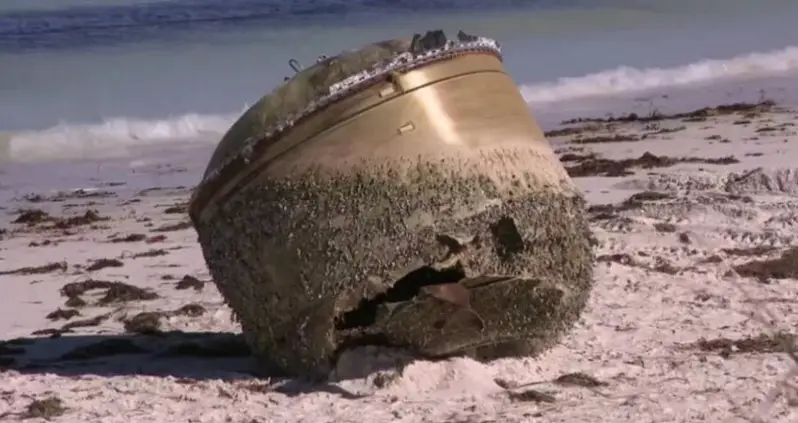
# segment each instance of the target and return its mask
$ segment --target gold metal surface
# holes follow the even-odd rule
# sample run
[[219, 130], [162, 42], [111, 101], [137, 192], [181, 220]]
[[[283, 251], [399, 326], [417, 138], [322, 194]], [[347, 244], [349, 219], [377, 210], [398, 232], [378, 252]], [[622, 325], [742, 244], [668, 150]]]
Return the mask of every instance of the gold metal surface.
[[244, 167], [228, 167], [216, 180], [202, 185], [191, 204], [192, 218], [205, 219], [212, 215], [218, 203], [238, 187], [261, 175], [283, 176], [295, 170], [317, 165], [334, 169], [368, 159], [434, 156], [460, 149], [475, 149], [522, 143], [547, 155], [551, 150], [541, 130], [531, 115], [516, 85], [497, 56], [487, 53], [470, 53], [439, 62], [401, 74], [393, 74], [387, 80], [335, 103], [292, 128], [279, 140], [256, 152], [250, 163]]

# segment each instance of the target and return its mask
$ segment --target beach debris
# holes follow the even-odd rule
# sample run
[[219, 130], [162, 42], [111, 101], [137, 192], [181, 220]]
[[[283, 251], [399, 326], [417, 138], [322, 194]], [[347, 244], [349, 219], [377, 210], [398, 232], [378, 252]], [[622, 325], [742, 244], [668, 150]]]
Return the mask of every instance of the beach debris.
[[169, 207], [163, 210], [165, 211], [162, 211], [166, 214], [186, 214], [188, 208], [187, 204], [178, 204]]
[[179, 223], [171, 224], [167, 224], [151, 230], [153, 232], [167, 232], [178, 231], [192, 228], [193, 226], [190, 221], [184, 221]]
[[68, 283], [61, 288], [61, 294], [71, 299], [82, 295], [93, 290], [105, 290], [105, 294], [97, 301], [97, 305], [106, 305], [119, 302], [142, 301], [153, 300], [160, 297], [157, 294], [151, 291], [121, 282], [89, 279], [85, 281]]
[[93, 189], [74, 189], [76, 190], [65, 191], [61, 191], [51, 195], [45, 195], [34, 193], [27, 194], [21, 198], [25, 201], [33, 203], [48, 202], [61, 202], [72, 199], [103, 198], [116, 197], [116, 192]]
[[185, 194], [193, 189], [193, 187], [179, 186], [175, 186], [173, 187], [153, 187], [145, 189], [140, 191], [135, 194], [136, 197], [163, 196], [174, 196], [181, 195]]
[[570, 142], [574, 144], [596, 144], [603, 143], [626, 142], [631, 142], [640, 141], [641, 137], [637, 135], [633, 134], [614, 134], [612, 135], [602, 135], [587, 137], [580, 137], [572, 139]]
[[674, 266], [670, 261], [665, 258], [660, 256], [654, 257], [654, 262], [653, 266], [650, 266], [650, 270], [671, 275], [677, 274], [685, 269]]
[[546, 403], [556, 403], [556, 398], [554, 395], [533, 389], [526, 389], [521, 391], [512, 391], [514, 390], [507, 391], [507, 395], [510, 400], [514, 402], [523, 402]]
[[158, 235], [154, 236], [151, 236], [144, 241], [148, 244], [158, 243], [163, 242], [168, 239], [166, 235]]
[[571, 177], [582, 177], [593, 176], [616, 177], [627, 176], [635, 173], [630, 168], [637, 168], [646, 169], [668, 167], [682, 163], [696, 163], [718, 165], [726, 165], [739, 163], [739, 160], [733, 156], [728, 156], [717, 158], [706, 158], [688, 157], [676, 158], [664, 156], [658, 156], [646, 151], [639, 158], [625, 159], [608, 159], [595, 157], [586, 157], [581, 160], [577, 161], [577, 164], [564, 167]]
[[50, 245], [55, 246], [59, 244], [59, 242], [57, 241], [53, 241], [49, 239], [46, 239], [40, 242], [35, 241], [31, 241], [28, 245], [29, 247], [33, 247], [52, 246]]
[[756, 336], [751, 336], [738, 339], [733, 339], [722, 337], [710, 339], [702, 338], [693, 343], [684, 345], [681, 347], [691, 349], [697, 349], [706, 352], [714, 352], [726, 358], [733, 354], [758, 353], [790, 353], [792, 349], [791, 346], [796, 340], [796, 335], [785, 332], [778, 332], [774, 334], [769, 334], [763, 333]]
[[569, 127], [561, 128], [550, 130], [545, 132], [545, 136], [548, 138], [563, 137], [582, 134], [583, 132], [601, 130], [604, 128], [602, 126], [590, 125], [586, 125], [579, 127]]
[[514, 389], [518, 387], [519, 386], [518, 382], [515, 381], [502, 378], [494, 378], [494, 383], [498, 386], [506, 390]]
[[45, 316], [48, 320], [68, 320], [74, 318], [72, 317], [80, 316], [80, 312], [76, 310], [72, 309], [63, 309], [59, 308], [54, 311], [50, 313]]
[[743, 277], [753, 277], [764, 283], [771, 279], [775, 279], [798, 278], [798, 247], [791, 247], [783, 252], [779, 258], [767, 260], [756, 260], [734, 266], [736, 273]]
[[163, 256], [164, 256], [170, 253], [164, 249], [150, 249], [150, 250], [143, 252], [138, 253], [134, 253], [131, 257], [135, 259], [136, 258], [143, 258]]
[[164, 315], [160, 312], [142, 312], [129, 319], [124, 320], [123, 323], [124, 328], [127, 333], [138, 334], [151, 334], [159, 332], [161, 328], [161, 319]]
[[96, 210], [88, 210], [82, 215], [56, 219], [53, 227], [61, 229], [66, 229], [78, 226], [87, 225], [97, 222], [109, 220], [111, 218], [100, 216]]
[[0, 275], [35, 275], [51, 273], [57, 271], [66, 271], [68, 267], [66, 262], [54, 262], [39, 266], [32, 266], [24, 267], [12, 270], [4, 271], [0, 271]]
[[108, 241], [114, 243], [120, 243], [139, 242], [144, 241], [147, 237], [146, 235], [138, 233], [132, 233], [134, 234], [120, 235], [113, 235], [108, 238]]
[[673, 233], [677, 231], [678, 227], [675, 225], [671, 223], [667, 222], [657, 222], [653, 224], [654, 229], [658, 232], [665, 233]]
[[658, 123], [648, 124], [646, 128], [649, 132], [644, 133], [640, 139], [647, 139], [654, 135], [658, 135], [669, 134], [683, 131], [687, 129], [685, 125], [670, 128], [666, 128], [660, 127]]
[[75, 296], [67, 299], [64, 304], [67, 307], [74, 308], [78, 308], [83, 307], [87, 305], [87, 302], [79, 296]]
[[19, 216], [11, 223], [19, 224], [23, 224], [32, 225], [44, 222], [53, 220], [53, 217], [46, 212], [42, 210], [38, 209], [30, 209], [28, 210], [21, 210]]
[[533, 389], [528, 388], [537, 385], [551, 384], [563, 387], [581, 387], [589, 389], [594, 389], [609, 386], [609, 383], [601, 381], [595, 377], [582, 372], [575, 372], [563, 374], [554, 379], [525, 383], [499, 378], [494, 379], [494, 383], [505, 390], [512, 401], [524, 401], [553, 403], [556, 399], [552, 394]]
[[59, 330], [63, 332], [68, 332], [73, 329], [85, 327], [93, 327], [98, 326], [110, 318], [110, 314], [104, 314], [96, 316], [90, 318], [81, 320], [77, 320], [64, 324]]
[[179, 290], [183, 290], [187, 289], [192, 288], [197, 291], [201, 291], [206, 283], [190, 275], [185, 275], [181, 280], [176, 283], [175, 289]]
[[713, 116], [717, 116], [744, 113], [746, 116], [753, 117], [757, 114], [771, 110], [777, 104], [771, 100], [764, 100], [754, 103], [742, 102], [718, 105], [713, 107], [706, 107], [686, 112], [667, 114], [655, 111], [648, 115], [640, 115], [636, 113], [632, 113], [614, 117], [613, 116], [602, 118], [595, 117], [583, 118], [576, 118], [563, 121], [561, 124], [565, 125], [581, 123], [621, 123], [640, 122], [644, 123], [657, 121], [682, 119], [691, 122], [704, 120]]
[[653, 257], [653, 263], [645, 263], [644, 261], [635, 259], [630, 255], [626, 253], [612, 253], [598, 256], [595, 262], [602, 263], [617, 263], [623, 265], [672, 275], [677, 274], [685, 269], [674, 266], [671, 262], [660, 256]]
[[669, 199], [673, 199], [674, 195], [670, 193], [654, 191], [643, 191], [632, 195], [622, 202], [618, 204], [602, 204], [592, 205], [587, 208], [587, 212], [591, 215], [591, 219], [599, 220], [614, 217], [619, 213], [630, 210], [639, 209], [648, 204]]
[[[771, 109], [776, 103], [766, 100], [758, 103], [737, 103], [703, 108], [683, 113], [664, 114], [656, 110], [647, 115], [632, 113], [615, 117], [611, 116], [602, 118], [594, 117], [572, 119], [561, 122], [564, 127], [550, 130], [545, 133], [547, 137], [558, 137], [575, 136], [570, 142], [577, 144], [589, 144], [638, 141], [648, 139], [654, 136], [684, 131], [686, 126], [663, 127], [662, 123], [669, 120], [680, 120], [684, 122], [694, 122], [703, 121], [711, 117], [735, 114], [741, 114], [747, 119], [737, 120], [734, 124], [742, 125], [751, 123], [750, 119]], [[619, 124], [635, 124], [645, 124], [642, 135], [616, 133]], [[785, 131], [791, 125], [787, 123], [781, 125], [764, 127], [760, 133], [769, 132]], [[717, 135], [708, 136], [707, 140], [716, 140], [722, 142], [731, 142]]]
[[587, 153], [583, 154], [571, 153], [565, 153], [558, 158], [562, 163], [574, 161], [578, 162], [588, 160], [596, 159], [599, 156], [595, 153]]
[[160, 298], [156, 293], [124, 283], [116, 282], [108, 288], [104, 296], [99, 299], [97, 303], [99, 305], [105, 305], [117, 302], [144, 301]]
[[96, 260], [84, 270], [91, 272], [100, 270], [106, 268], [114, 268], [123, 267], [124, 263], [120, 260], [116, 259], [102, 258], [103, 259]]
[[633, 194], [623, 202], [624, 206], [629, 207], [637, 207], [641, 206], [645, 202], [658, 201], [675, 198], [673, 193], [654, 191], [643, 191], [638, 193]]
[[32, 332], [32, 335], [43, 336], [58, 337], [65, 333], [69, 333], [73, 331], [73, 329], [98, 326], [110, 318], [111, 313], [100, 315], [85, 319], [72, 321], [65, 324], [58, 328], [50, 328], [37, 330]]
[[46, 398], [34, 400], [28, 404], [25, 411], [19, 417], [22, 419], [31, 419], [38, 418], [48, 420], [64, 415], [68, 409], [64, 405], [63, 400], [56, 396], [51, 396]]
[[44, 329], [34, 330], [31, 334], [31, 335], [36, 336], [47, 336], [51, 338], [57, 338], [61, 336], [63, 332], [59, 329], [55, 328], [46, 328], [48, 329]]
[[173, 316], [180, 316], [197, 317], [202, 315], [206, 313], [207, 311], [204, 306], [196, 303], [191, 303], [183, 306], [169, 313]]
[[609, 384], [583, 372], [577, 372], [564, 374], [553, 380], [555, 384], [566, 386], [577, 386], [589, 388], [594, 388], [608, 386]]
[[786, 122], [778, 125], [760, 127], [754, 131], [758, 133], [777, 132], [782, 132], [787, 131], [795, 127], [795, 123], [790, 122]]
[[172, 311], [151, 311], [139, 313], [128, 319], [123, 319], [123, 324], [126, 332], [138, 334], [152, 334], [160, 332], [162, 325], [162, 319], [177, 316], [198, 317], [207, 312], [204, 306], [196, 303], [190, 303]]
[[736, 247], [734, 248], [722, 248], [721, 250], [724, 254], [732, 256], [743, 257], [759, 256], [767, 254], [774, 252], [778, 250], [778, 248], [773, 246], [767, 245], [758, 245], [758, 246], [743, 248]]
[[12, 223], [19, 224], [24, 224], [30, 227], [45, 223], [52, 223], [52, 225], [42, 229], [67, 229], [80, 226], [88, 225], [100, 221], [109, 220], [109, 218], [100, 216], [95, 210], [88, 210], [82, 215], [66, 217], [54, 217], [42, 210], [38, 209], [31, 209], [27, 210], [22, 210], [19, 215]]
[[612, 262], [628, 266], [634, 266], [638, 264], [629, 254], [623, 253], [612, 253], [612, 254], [599, 255], [596, 259], [597, 262]]
[[166, 255], [170, 253], [162, 248], [157, 248], [159, 249], [153, 249], [138, 253], [133, 254], [131, 257], [135, 258], [154, 257], [158, 257]]

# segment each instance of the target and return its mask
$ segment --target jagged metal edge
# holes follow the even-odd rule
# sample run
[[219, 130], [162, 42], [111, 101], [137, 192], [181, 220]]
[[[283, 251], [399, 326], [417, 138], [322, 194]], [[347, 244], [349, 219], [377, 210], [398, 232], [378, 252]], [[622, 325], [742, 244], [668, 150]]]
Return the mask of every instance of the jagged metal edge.
[[240, 159], [246, 164], [250, 163], [251, 157], [257, 144], [277, 137], [305, 118], [337, 101], [349, 96], [354, 92], [360, 91], [382, 80], [389, 74], [393, 72], [406, 72], [431, 63], [464, 54], [483, 51], [495, 53], [501, 59], [501, 47], [495, 40], [479, 36], [475, 41], [461, 42], [448, 41], [443, 48], [429, 50], [415, 56], [409, 52], [396, 55], [391, 61], [383, 65], [378, 64], [373, 68], [353, 75], [331, 86], [327, 95], [313, 101], [301, 111], [274, 125], [268, 130], [250, 137], [244, 141], [244, 147], [237, 153], [223, 162], [219, 167], [201, 181], [200, 185], [210, 182], [219, 177], [225, 168], [234, 162]]

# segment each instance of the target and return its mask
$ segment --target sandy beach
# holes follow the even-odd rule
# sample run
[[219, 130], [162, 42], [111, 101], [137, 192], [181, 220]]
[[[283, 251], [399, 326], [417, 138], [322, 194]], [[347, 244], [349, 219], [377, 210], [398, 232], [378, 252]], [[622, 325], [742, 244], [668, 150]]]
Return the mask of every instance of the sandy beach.
[[[438, 422], [442, 423], [533, 422], [798, 422], [798, 366], [793, 349], [798, 322], [798, 110], [766, 102], [719, 106], [681, 114], [577, 119], [548, 133], [551, 144], [587, 198], [596, 254], [594, 294], [581, 320], [560, 345], [540, 358], [508, 359], [485, 364], [466, 359], [411, 361], [390, 352], [367, 348], [344, 356], [328, 384], [312, 386], [299, 380], [258, 377], [236, 322], [211, 280], [185, 209], [191, 186], [153, 185], [146, 189], [133, 189], [121, 178], [99, 177], [91, 187], [76, 191], [32, 192], [1, 182], [0, 216], [0, 421], [105, 422]], [[399, 363], [395, 370], [368, 371], [386, 362]], [[161, 170], [180, 173], [187, 169]]]

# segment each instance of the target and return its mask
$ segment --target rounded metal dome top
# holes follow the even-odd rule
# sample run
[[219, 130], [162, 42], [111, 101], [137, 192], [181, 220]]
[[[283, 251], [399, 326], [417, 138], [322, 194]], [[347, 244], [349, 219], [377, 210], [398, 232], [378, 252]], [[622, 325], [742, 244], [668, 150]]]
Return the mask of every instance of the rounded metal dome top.
[[456, 40], [447, 39], [442, 30], [428, 31], [424, 36], [416, 33], [413, 38], [389, 40], [370, 44], [353, 51], [346, 51], [329, 58], [323, 56], [313, 65], [303, 70], [293, 58], [289, 63], [297, 73], [269, 94], [263, 97], [240, 117], [222, 138], [210, 160], [198, 190], [214, 189], [207, 184], [223, 175], [229, 167], [231, 172], [248, 163], [254, 152], [262, 149], [280, 138], [281, 134], [311, 115], [322, 110], [327, 106], [384, 79], [394, 72], [405, 72], [438, 61], [471, 52], [491, 52], [500, 58], [500, 48], [497, 42], [491, 39], [469, 35], [459, 30]]

